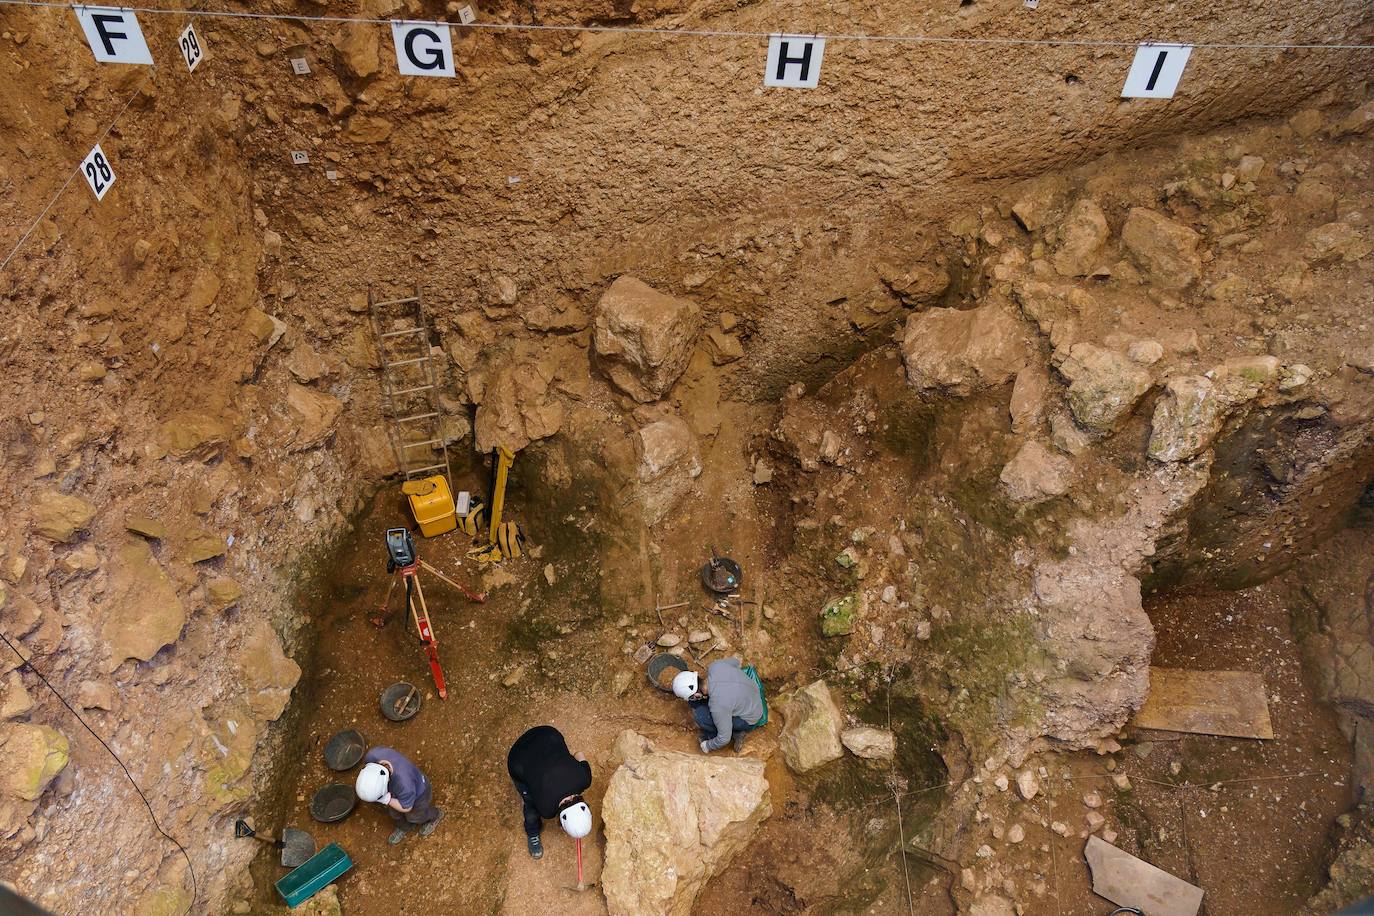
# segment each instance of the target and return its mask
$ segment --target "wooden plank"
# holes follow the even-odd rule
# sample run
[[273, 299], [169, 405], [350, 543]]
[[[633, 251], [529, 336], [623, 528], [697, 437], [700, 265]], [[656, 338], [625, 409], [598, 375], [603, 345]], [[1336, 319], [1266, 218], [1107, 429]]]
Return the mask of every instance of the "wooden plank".
[[1270, 739], [1274, 737], [1267, 704], [1267, 696], [1262, 677], [1257, 673], [1238, 671], [1204, 671], [1150, 667], [1150, 690], [1145, 702], [1133, 721], [1136, 727], [1231, 737]]
[[1091, 871], [1094, 893], [1120, 906], [1133, 907], [1151, 916], [1195, 916], [1203, 898], [1203, 890], [1124, 851], [1092, 835], [1088, 840], [1084, 853]]

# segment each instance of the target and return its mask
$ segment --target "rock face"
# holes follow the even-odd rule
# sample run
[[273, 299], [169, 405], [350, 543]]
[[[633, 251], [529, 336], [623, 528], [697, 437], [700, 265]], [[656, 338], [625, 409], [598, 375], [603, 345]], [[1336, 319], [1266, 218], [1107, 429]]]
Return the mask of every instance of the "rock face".
[[1106, 216], [1096, 202], [1085, 197], [1076, 203], [1060, 228], [1060, 242], [1051, 264], [1060, 275], [1075, 277], [1088, 275], [1096, 268], [1109, 232]]
[[613, 283], [600, 300], [596, 309], [594, 338], [596, 353], [613, 383], [637, 401], [650, 402], [662, 397], [685, 370], [700, 326], [700, 311], [694, 303], [660, 293], [637, 279], [623, 275]]
[[790, 697], [783, 710], [786, 723], [779, 739], [779, 746], [789, 767], [797, 773], [809, 771], [839, 758], [844, 753], [841, 738], [843, 718], [825, 681], [818, 680]]
[[770, 794], [762, 760], [745, 757], [706, 756], [658, 750], [650, 741], [631, 731], [624, 731], [615, 742], [615, 754], [622, 762], [610, 779], [602, 810], [606, 839], [602, 883], [610, 916], [688, 916], [705, 883], [725, 868], [772, 812]]
[[1150, 389], [1152, 381], [1150, 373], [1124, 355], [1089, 343], [1077, 343], [1066, 351], [1057, 351], [1055, 357], [1060, 373], [1071, 382], [1068, 393], [1068, 403], [1076, 421], [1091, 431], [1102, 433], [1109, 432], [1132, 411], [1137, 401]]
[[6, 761], [5, 773], [0, 779], [0, 837], [9, 837], [22, 827], [33, 812], [42, 793], [68, 763], [69, 747], [67, 738], [50, 727], [20, 723], [10, 723], [0, 726], [0, 752]]
[[1000, 478], [1012, 499], [1019, 502], [1032, 502], [1063, 495], [1068, 491], [1072, 478], [1072, 463], [1069, 459], [1050, 450], [1036, 440], [1028, 440], [1002, 470]]
[[644, 426], [635, 433], [634, 442], [638, 462], [637, 471], [646, 519], [650, 525], [657, 524], [681, 503], [693, 489], [693, 482], [702, 470], [700, 453], [696, 439], [683, 419], [673, 416]]
[[44, 537], [57, 542], [67, 542], [72, 540], [78, 531], [83, 530], [95, 516], [95, 506], [80, 498], [55, 492], [47, 492], [36, 498], [32, 508], [32, 518], [34, 531]]
[[981, 389], [1003, 384], [1012, 379], [1023, 364], [1027, 350], [1023, 327], [1008, 307], [999, 302], [969, 310], [937, 309], [914, 314], [908, 319], [902, 345], [902, 354], [910, 384], [919, 390], [940, 389], [961, 397]]
[[1201, 259], [1197, 249], [1200, 237], [1195, 231], [1149, 209], [1132, 208], [1122, 229], [1122, 242], [1136, 264], [1158, 285], [1171, 289], [1182, 289], [1198, 279], [1201, 267]]
[[160, 425], [159, 432], [159, 443], [173, 457], [206, 460], [214, 457], [222, 452], [226, 444], [234, 435], [233, 425], [225, 418], [201, 412], [186, 411], [176, 414]]
[[1188, 460], [1208, 449], [1222, 425], [1223, 415], [1222, 406], [1211, 380], [1202, 376], [1180, 376], [1169, 379], [1163, 395], [1158, 401], [1153, 415], [1149, 451], [1150, 457], [1163, 462]]
[[293, 382], [288, 385], [286, 402], [290, 412], [292, 425], [291, 450], [305, 450], [322, 444], [332, 432], [343, 406], [340, 400], [328, 394]]
[[115, 555], [112, 587], [100, 633], [110, 653], [104, 670], [112, 673], [127, 659], [148, 660], [164, 646], [176, 641], [187, 618], [187, 611], [171, 582], [143, 540], [129, 540], [120, 547]]

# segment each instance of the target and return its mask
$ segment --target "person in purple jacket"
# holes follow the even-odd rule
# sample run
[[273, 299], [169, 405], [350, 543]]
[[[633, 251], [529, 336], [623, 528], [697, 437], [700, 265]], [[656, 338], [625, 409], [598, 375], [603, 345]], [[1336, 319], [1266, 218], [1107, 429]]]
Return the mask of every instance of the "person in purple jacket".
[[412, 830], [419, 826], [421, 835], [428, 838], [443, 816], [443, 812], [434, 806], [432, 788], [425, 774], [402, 754], [392, 748], [374, 747], [363, 757], [364, 765], [356, 780], [355, 789], [361, 801], [384, 804], [396, 825], [387, 842], [393, 845], [398, 843]]

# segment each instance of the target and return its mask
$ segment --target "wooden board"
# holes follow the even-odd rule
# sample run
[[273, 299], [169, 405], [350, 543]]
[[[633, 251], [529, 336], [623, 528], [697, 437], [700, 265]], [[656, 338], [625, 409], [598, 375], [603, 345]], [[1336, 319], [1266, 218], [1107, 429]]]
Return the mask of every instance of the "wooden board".
[[1093, 892], [1118, 905], [1134, 907], [1151, 916], [1195, 916], [1203, 898], [1203, 890], [1105, 842], [1096, 836], [1090, 836], [1083, 852], [1091, 871]]
[[1151, 684], [1146, 701], [1135, 717], [1136, 727], [1232, 737], [1270, 739], [1274, 737], [1267, 705], [1267, 696], [1262, 677], [1256, 673], [1237, 671], [1203, 671], [1150, 667]]

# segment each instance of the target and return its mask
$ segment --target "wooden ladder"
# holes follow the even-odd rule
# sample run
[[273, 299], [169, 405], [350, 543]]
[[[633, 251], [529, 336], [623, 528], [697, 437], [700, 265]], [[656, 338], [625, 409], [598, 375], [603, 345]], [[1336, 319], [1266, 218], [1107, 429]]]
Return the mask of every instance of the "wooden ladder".
[[[444, 411], [439, 395], [439, 376], [430, 341], [431, 333], [424, 312], [420, 287], [417, 283], [413, 296], [379, 301], [372, 287], [368, 291], [369, 312], [382, 372], [382, 412], [400, 471], [407, 480], [441, 471], [452, 489], [444, 426]], [[435, 450], [443, 457], [440, 463], [432, 461]]]

